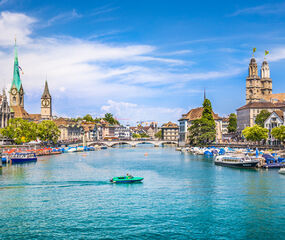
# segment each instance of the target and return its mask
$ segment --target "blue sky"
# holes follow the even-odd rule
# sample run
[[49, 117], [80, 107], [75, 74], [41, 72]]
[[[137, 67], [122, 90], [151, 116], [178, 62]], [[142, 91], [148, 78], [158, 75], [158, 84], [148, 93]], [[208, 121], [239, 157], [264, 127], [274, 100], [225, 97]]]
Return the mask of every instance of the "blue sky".
[[202, 104], [203, 89], [206, 88], [207, 96], [212, 102], [214, 111], [223, 116], [235, 111], [235, 109], [245, 104], [245, 80], [253, 46], [257, 48], [256, 56], [260, 67], [264, 56], [264, 50], [269, 50], [268, 60], [270, 65], [274, 93], [285, 92], [285, 85], [283, 72], [285, 60], [285, 2], [278, 1], [130, 1], [33, 1], [0, 0], [0, 79], [1, 87], [9, 87], [12, 76], [13, 60], [13, 43], [15, 34], [17, 38], [20, 65], [24, 71], [22, 78], [25, 92], [25, 107], [30, 114], [40, 112], [40, 99], [46, 77], [47, 76], [53, 101], [55, 115], [74, 117], [90, 113], [94, 116], [100, 116], [106, 112], [111, 112], [125, 123], [133, 123], [139, 120], [156, 120], [162, 123], [170, 120], [174, 121], [189, 110]]

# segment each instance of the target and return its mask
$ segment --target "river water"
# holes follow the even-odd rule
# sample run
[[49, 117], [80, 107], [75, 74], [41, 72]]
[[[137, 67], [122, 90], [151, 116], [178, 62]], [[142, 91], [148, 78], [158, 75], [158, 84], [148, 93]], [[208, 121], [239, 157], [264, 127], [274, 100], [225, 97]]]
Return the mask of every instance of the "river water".
[[[280, 174], [275, 170], [251, 170], [237, 169], [215, 166], [211, 158], [180, 153], [169, 147], [157, 148], [148, 145], [144, 145], [136, 148], [118, 148], [86, 153], [73, 153], [41, 158], [34, 164], [16, 165], [3, 167], [0, 177], [0, 239], [7, 239], [270, 239], [285, 239], [285, 176]], [[145, 178], [142, 184], [112, 184], [107, 181], [112, 177], [128, 173]]]

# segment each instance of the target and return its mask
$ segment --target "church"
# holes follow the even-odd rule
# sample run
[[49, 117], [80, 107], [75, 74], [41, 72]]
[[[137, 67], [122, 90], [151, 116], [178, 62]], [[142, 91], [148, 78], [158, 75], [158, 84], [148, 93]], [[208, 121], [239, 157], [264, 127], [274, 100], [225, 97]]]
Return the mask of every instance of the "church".
[[237, 109], [237, 129], [240, 133], [244, 128], [248, 127], [252, 127], [255, 123], [256, 116], [263, 110], [266, 110], [270, 112], [273, 112], [277, 110], [283, 109], [285, 105], [285, 93], [272, 94], [272, 80], [270, 77], [270, 70], [268, 62], [264, 59], [262, 63], [259, 77], [257, 63], [255, 58], [252, 57], [249, 64], [248, 71], [248, 75], [246, 79], [246, 105], [243, 106]]
[[52, 98], [49, 92], [48, 84], [46, 80], [45, 82], [44, 91], [41, 98], [41, 113], [39, 114], [30, 114], [25, 110], [24, 105], [24, 90], [22, 82], [20, 76], [20, 69], [18, 59], [18, 55], [16, 43], [15, 41], [14, 58], [14, 65], [13, 78], [10, 90], [9, 89], [10, 101], [10, 109], [12, 114], [13, 112], [13, 117], [16, 118], [20, 118], [33, 121], [47, 120], [51, 120], [52, 118]]

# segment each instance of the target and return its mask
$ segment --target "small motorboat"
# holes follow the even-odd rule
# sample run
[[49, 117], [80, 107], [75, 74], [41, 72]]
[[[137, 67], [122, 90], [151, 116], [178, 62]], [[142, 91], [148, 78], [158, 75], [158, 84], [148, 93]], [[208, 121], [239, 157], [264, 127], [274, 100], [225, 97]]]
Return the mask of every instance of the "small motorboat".
[[114, 183], [131, 183], [140, 182], [145, 178], [139, 177], [134, 177], [130, 175], [125, 176], [115, 177], [109, 180], [111, 181], [109, 182]]
[[282, 168], [278, 171], [280, 174], [285, 174], [285, 168], [284, 167]]

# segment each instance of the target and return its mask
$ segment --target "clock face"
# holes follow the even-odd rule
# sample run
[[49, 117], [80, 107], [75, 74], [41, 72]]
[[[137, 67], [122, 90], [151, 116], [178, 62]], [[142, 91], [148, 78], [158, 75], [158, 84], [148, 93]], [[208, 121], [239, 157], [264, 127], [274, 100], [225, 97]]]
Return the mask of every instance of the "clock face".
[[50, 106], [49, 105], [49, 100], [45, 99], [43, 100], [42, 101], [42, 105], [46, 107]]
[[13, 95], [16, 95], [17, 91], [16, 88], [13, 88], [11, 92]]

